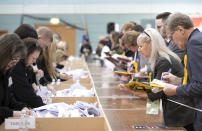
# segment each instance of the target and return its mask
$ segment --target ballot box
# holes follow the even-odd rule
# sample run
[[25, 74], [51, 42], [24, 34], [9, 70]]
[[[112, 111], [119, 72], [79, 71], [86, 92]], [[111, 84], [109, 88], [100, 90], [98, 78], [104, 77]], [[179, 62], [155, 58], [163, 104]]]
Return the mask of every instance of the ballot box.
[[[103, 111], [101, 105], [99, 107], [100, 113], [101, 115], [97, 117], [74, 117], [68, 118], [70, 117], [60, 118], [35, 118], [35, 128], [33, 129], [28, 129], [31, 131], [72, 131], [111, 131], [111, 129]], [[72, 104], [77, 101], [83, 101], [89, 103], [94, 103], [98, 102], [96, 97], [92, 98], [66, 98], [68, 97], [61, 99], [55, 99], [54, 98], [53, 103], [57, 103], [62, 101], [68, 104]], [[0, 127], [0, 131], [18, 131], [18, 129], [5, 129], [5, 123], [3, 123]], [[8, 118], [11, 119], [17, 119], [15, 118]]]

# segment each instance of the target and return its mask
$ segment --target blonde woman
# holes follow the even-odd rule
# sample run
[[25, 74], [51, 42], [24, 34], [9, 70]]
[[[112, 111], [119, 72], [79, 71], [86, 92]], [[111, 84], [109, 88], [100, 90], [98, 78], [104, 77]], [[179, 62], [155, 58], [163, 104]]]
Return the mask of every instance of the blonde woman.
[[[52, 43], [53, 44], [51, 44], [46, 48], [44, 49], [43, 54], [45, 61], [45, 65], [48, 73], [44, 75], [48, 75], [47, 76], [46, 78], [50, 78], [47, 80], [51, 81], [52, 79], [56, 79], [67, 80], [72, 76], [70, 76], [66, 74], [56, 72], [56, 67], [55, 69], [56, 63], [56, 46], [57, 44], [54, 38]], [[55, 63], [55, 67], [54, 65]]]
[[68, 56], [65, 54], [67, 53], [61, 50], [57, 50], [56, 53], [56, 70], [64, 68], [63, 62], [67, 60]]
[[[179, 57], [174, 53], [167, 48], [164, 40], [157, 30], [150, 28], [151, 29], [146, 29], [143, 33], [138, 36], [137, 42], [139, 46], [139, 50], [145, 58], [146, 57], [150, 59], [150, 61], [152, 74], [152, 78], [159, 79], [161, 79], [161, 76], [163, 72], [165, 72], [169, 71], [173, 74], [179, 77], [183, 77], [183, 66], [181, 65], [181, 61]], [[169, 99], [183, 103], [188, 105], [191, 103], [188, 98], [178, 96], [174, 96], [170, 97], [165, 95], [162, 90], [161, 92], [155, 93], [148, 91], [147, 94], [149, 99], [153, 101], [158, 99], [162, 99], [163, 112], [164, 116], [164, 122], [166, 126], [181, 126], [185, 127], [188, 131], [194, 129], [192, 128], [193, 116], [193, 111], [180, 105], [171, 102], [166, 99]]]
[[52, 81], [50, 80], [55, 79], [57, 78], [55, 69], [53, 63], [56, 63], [56, 57], [55, 59], [56, 51], [56, 43], [55, 38], [52, 43], [45, 48], [43, 50], [43, 54], [45, 62], [45, 64], [48, 74], [45, 75], [49, 75], [49, 76], [45, 78], [50, 78], [47, 80]]

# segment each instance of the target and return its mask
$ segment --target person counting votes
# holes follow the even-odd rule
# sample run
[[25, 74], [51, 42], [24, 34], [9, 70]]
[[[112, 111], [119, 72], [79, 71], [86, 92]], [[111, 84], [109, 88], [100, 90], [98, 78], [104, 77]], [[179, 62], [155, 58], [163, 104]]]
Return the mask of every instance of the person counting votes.
[[123, 26], [121, 30], [121, 33], [125, 34], [126, 32], [131, 31], [132, 31], [132, 28], [137, 24], [133, 22], [126, 22]]
[[11, 73], [12, 81], [13, 79], [12, 90], [14, 97], [15, 95], [16, 100], [21, 101], [27, 104], [28, 107], [33, 108], [39, 107], [45, 105], [43, 102], [41, 97], [36, 95], [34, 88], [35, 88], [37, 81], [36, 83], [36, 79], [41, 79], [39, 78], [43, 77], [43, 73], [39, 73], [35, 74], [31, 65], [36, 62], [36, 61], [40, 54], [42, 50], [42, 49], [36, 39], [30, 38], [25, 38], [27, 39], [23, 39], [24, 43], [27, 48], [27, 56], [23, 59], [18, 62], [14, 68]]
[[[37, 30], [38, 37], [38, 41], [40, 45], [43, 49], [42, 53], [40, 55], [38, 61], [37, 59], [37, 64], [38, 68], [43, 70], [44, 74], [44, 75], [46, 79], [42, 79], [41, 78], [40, 83], [49, 83], [55, 78], [54, 73], [55, 75], [55, 68], [53, 71], [53, 65], [52, 60], [53, 62], [53, 57], [54, 57], [51, 51], [51, 47], [54, 41], [53, 39], [53, 35], [49, 28], [45, 27], [39, 27]], [[71, 77], [69, 75], [61, 73], [57, 73], [56, 75], [57, 79], [67, 80]]]
[[[15, 33], [22, 39], [29, 38], [27, 37], [33, 38], [38, 40], [38, 36], [37, 32], [31, 25], [27, 24], [23, 24], [19, 26], [14, 32]], [[48, 83], [47, 79], [44, 77], [42, 79], [41, 77], [40, 84], [45, 85], [49, 84]], [[44, 72], [40, 69], [36, 68], [36, 67], [35, 65], [34, 72], [42, 72], [42, 73]]]
[[99, 43], [98, 47], [99, 47], [100, 50], [101, 48], [100, 59], [99, 57], [100, 61], [101, 67], [104, 67], [106, 63], [105, 62], [104, 60], [107, 55], [106, 56], [105, 52], [110, 52], [110, 49], [107, 45], [107, 41], [105, 40], [100, 40]]
[[63, 69], [64, 67], [63, 63], [67, 60], [68, 56], [65, 54], [67, 53], [61, 50], [56, 50], [56, 70], [59, 69]]
[[132, 52], [133, 52], [132, 59], [133, 60], [128, 68], [128, 72], [130, 72], [137, 73], [140, 67], [140, 56], [139, 56], [140, 54], [138, 52], [137, 38], [139, 34], [139, 33], [134, 31], [129, 31], [125, 33], [121, 39], [122, 41], [122, 45], [124, 45], [126, 49]]
[[[202, 127], [202, 115], [201, 111], [202, 107], [202, 68], [201, 64], [202, 54], [202, 34], [198, 29], [194, 29], [194, 26], [192, 21], [190, 17], [185, 14], [179, 13], [175, 13], [171, 15], [170, 15], [167, 21], [167, 23], [168, 35], [177, 46], [182, 49], [186, 49], [186, 55], [184, 61], [185, 66], [184, 73], [184, 78], [176, 76], [174, 75], [176, 74], [168, 73], [166, 72], [162, 74], [162, 76], [165, 82], [169, 83], [171, 83], [164, 86], [167, 87], [163, 89], [164, 93], [169, 96], [177, 95], [178, 96], [184, 96], [188, 97], [192, 100], [193, 108], [191, 109], [195, 110], [194, 122], [193, 122], [195, 130], [197, 131], [201, 131]], [[186, 104], [190, 107], [191, 105]]]
[[10, 71], [16, 64], [19, 60], [25, 56], [26, 52], [26, 50], [25, 45], [24, 45], [22, 40], [15, 34], [8, 34], [0, 37], [0, 60], [1, 58], [0, 65], [0, 124], [2, 124], [4, 122], [5, 118], [12, 117], [20, 117], [21, 113], [20, 110], [25, 109], [29, 115], [30, 113], [31, 115], [31, 111], [29, 111], [26, 104], [16, 101], [16, 100], [11, 93], [9, 89], [9, 87], [12, 83], [12, 79], [9, 77]]
[[148, 59], [143, 57], [139, 51], [138, 53], [137, 37], [138, 39], [139, 33], [135, 31], [129, 31], [125, 33], [121, 39], [122, 40], [122, 44], [124, 45], [126, 49], [132, 52], [133, 52], [132, 58], [132, 62], [129, 64], [127, 72], [128, 71], [130, 73], [138, 73], [140, 69], [144, 67], [148, 63]]
[[[139, 52], [145, 57], [150, 58], [149, 60], [151, 67], [152, 75], [152, 79], [159, 79], [160, 81], [162, 73], [166, 71], [171, 70], [172, 73], [178, 76], [183, 76], [183, 67], [180, 62], [181, 61], [179, 57], [174, 53], [167, 48], [164, 40], [161, 36], [157, 31], [157, 30], [150, 28], [151, 29], [146, 29], [144, 32], [139, 35], [137, 41], [139, 48]], [[172, 96], [174, 97], [169, 97], [164, 94], [162, 90], [160, 92], [154, 93], [151, 90], [147, 91], [147, 96], [150, 100], [154, 101], [155, 100], [162, 99], [163, 112], [164, 122], [166, 126], [172, 126], [181, 127], [181, 126], [185, 127], [188, 131], [192, 131], [193, 129], [192, 125], [193, 119], [193, 111], [182, 106], [171, 102], [167, 101], [167, 99], [171, 99], [179, 102], [183, 102], [190, 103], [189, 99], [184, 97]]]
[[173, 42], [168, 36], [166, 32], [166, 21], [170, 14], [171, 16], [171, 13], [169, 12], [162, 12], [164, 13], [157, 14], [156, 19], [156, 26], [158, 31], [164, 39], [168, 48], [173, 52], [177, 54], [183, 62], [185, 51], [186, 50], [179, 49], [179, 47], [175, 44]]
[[120, 39], [122, 36], [122, 34], [118, 32], [112, 31], [109, 36], [111, 43], [112, 43], [111, 54], [121, 54], [123, 52], [121, 47], [120, 46]]
[[52, 79], [48, 71], [47, 66], [47, 65], [44, 54], [45, 52], [45, 50], [48, 46], [49, 45], [53, 42], [53, 35], [49, 28], [45, 27], [40, 27], [35, 31], [37, 31], [38, 37], [38, 41], [42, 49], [43, 49], [42, 52], [37, 60], [37, 62], [36, 63], [39, 69], [43, 70], [45, 79], [41, 79], [40, 82], [40, 83], [47, 84], [52, 81]]
[[22, 39], [24, 39], [30, 37], [36, 39], [38, 39], [38, 36], [36, 31], [31, 25], [27, 24], [23, 24], [21, 25], [16, 29], [15, 29], [14, 33], [15, 33]]
[[[159, 79], [160, 81], [162, 73], [166, 71], [171, 70], [172, 73], [180, 77], [184, 76], [183, 75], [183, 66], [181, 65], [181, 61], [179, 57], [174, 53], [167, 48], [165, 42], [161, 36], [157, 31], [157, 30], [151, 28], [144, 31], [138, 38], [139, 51], [146, 57], [150, 58], [150, 62], [152, 74], [153, 79]], [[163, 91], [157, 92], [159, 93], [154, 93], [148, 90], [147, 94], [149, 99], [153, 101], [161, 98], [162, 100], [163, 111], [164, 121], [166, 126], [182, 126], [186, 128], [189, 131], [193, 130], [192, 124], [193, 120], [193, 111], [182, 106], [171, 102], [166, 100], [169, 99], [174, 100], [179, 102], [183, 102], [189, 104], [190, 100], [186, 97], [181, 97], [177, 96], [169, 97], [164, 94]]]

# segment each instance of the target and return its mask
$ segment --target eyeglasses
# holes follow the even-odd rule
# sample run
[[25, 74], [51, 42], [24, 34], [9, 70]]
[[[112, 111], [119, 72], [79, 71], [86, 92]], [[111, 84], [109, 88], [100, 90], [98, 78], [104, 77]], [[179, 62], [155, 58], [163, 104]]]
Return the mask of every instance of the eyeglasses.
[[171, 39], [169, 40], [173, 40], [173, 36], [177, 30], [170, 32], [169, 38]]

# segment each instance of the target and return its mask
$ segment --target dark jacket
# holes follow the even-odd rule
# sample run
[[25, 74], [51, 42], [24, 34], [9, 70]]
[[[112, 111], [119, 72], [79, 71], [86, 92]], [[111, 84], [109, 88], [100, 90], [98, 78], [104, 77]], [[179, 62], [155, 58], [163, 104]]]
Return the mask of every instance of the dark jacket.
[[0, 124], [2, 124], [4, 122], [5, 118], [12, 117], [13, 115], [13, 111], [16, 110], [20, 110], [24, 107], [26, 107], [26, 104], [21, 103], [16, 101], [14, 97], [11, 94], [8, 89], [8, 75], [3, 73], [4, 72], [0, 72]]
[[[180, 105], [174, 103], [167, 100], [167, 98], [178, 102], [186, 104], [190, 104], [191, 103], [190, 99], [186, 97], [174, 96], [167, 96], [162, 92], [164, 91], [161, 91], [157, 93], [148, 92], [148, 95], [149, 99], [153, 101], [161, 98], [162, 99], [163, 113], [164, 118], [164, 122], [166, 126], [180, 126], [180, 127], [188, 125], [192, 123], [193, 123], [193, 119], [194, 113], [193, 111]], [[172, 64], [170, 64], [168, 60], [166, 58], [162, 57], [157, 60], [153, 74], [153, 78], [158, 79], [160, 80], [163, 72], [167, 72], [170, 68], [171, 69], [171, 73], [179, 77], [183, 77], [183, 67], [181, 63], [180, 63], [172, 57], [170, 55], [170, 57]]]
[[186, 50], [183, 50], [181, 49], [175, 44], [170, 40], [167, 44], [168, 44], [168, 47], [170, 50], [178, 55], [182, 61], [183, 61]]
[[[187, 62], [188, 80], [188, 84], [177, 87], [177, 95], [182, 96], [188, 96], [191, 100], [192, 98], [193, 105], [195, 108], [202, 109], [202, 33], [197, 29], [195, 29], [191, 34], [189, 37], [187, 47]], [[197, 111], [195, 113], [194, 126], [196, 131], [201, 131], [202, 129], [202, 113]]]
[[134, 57], [134, 52], [133, 52], [129, 50], [125, 50], [125, 56], [130, 57], [134, 58], [132, 57]]
[[84, 56], [88, 56], [91, 55], [92, 51], [92, 48], [90, 44], [84, 44], [81, 46], [80, 53], [86, 55]]
[[24, 62], [23, 61], [19, 61], [21, 62], [18, 62], [13, 70], [12, 69], [11, 76], [13, 81], [12, 88], [13, 93], [16, 99], [16, 100], [21, 101], [27, 104], [28, 106], [29, 107], [34, 108], [39, 107], [45, 105], [43, 102], [41, 97], [35, 94], [34, 89], [33, 90], [32, 84], [35, 83], [35, 78], [36, 78], [34, 73], [32, 67], [28, 66], [29, 67], [26, 67]]

